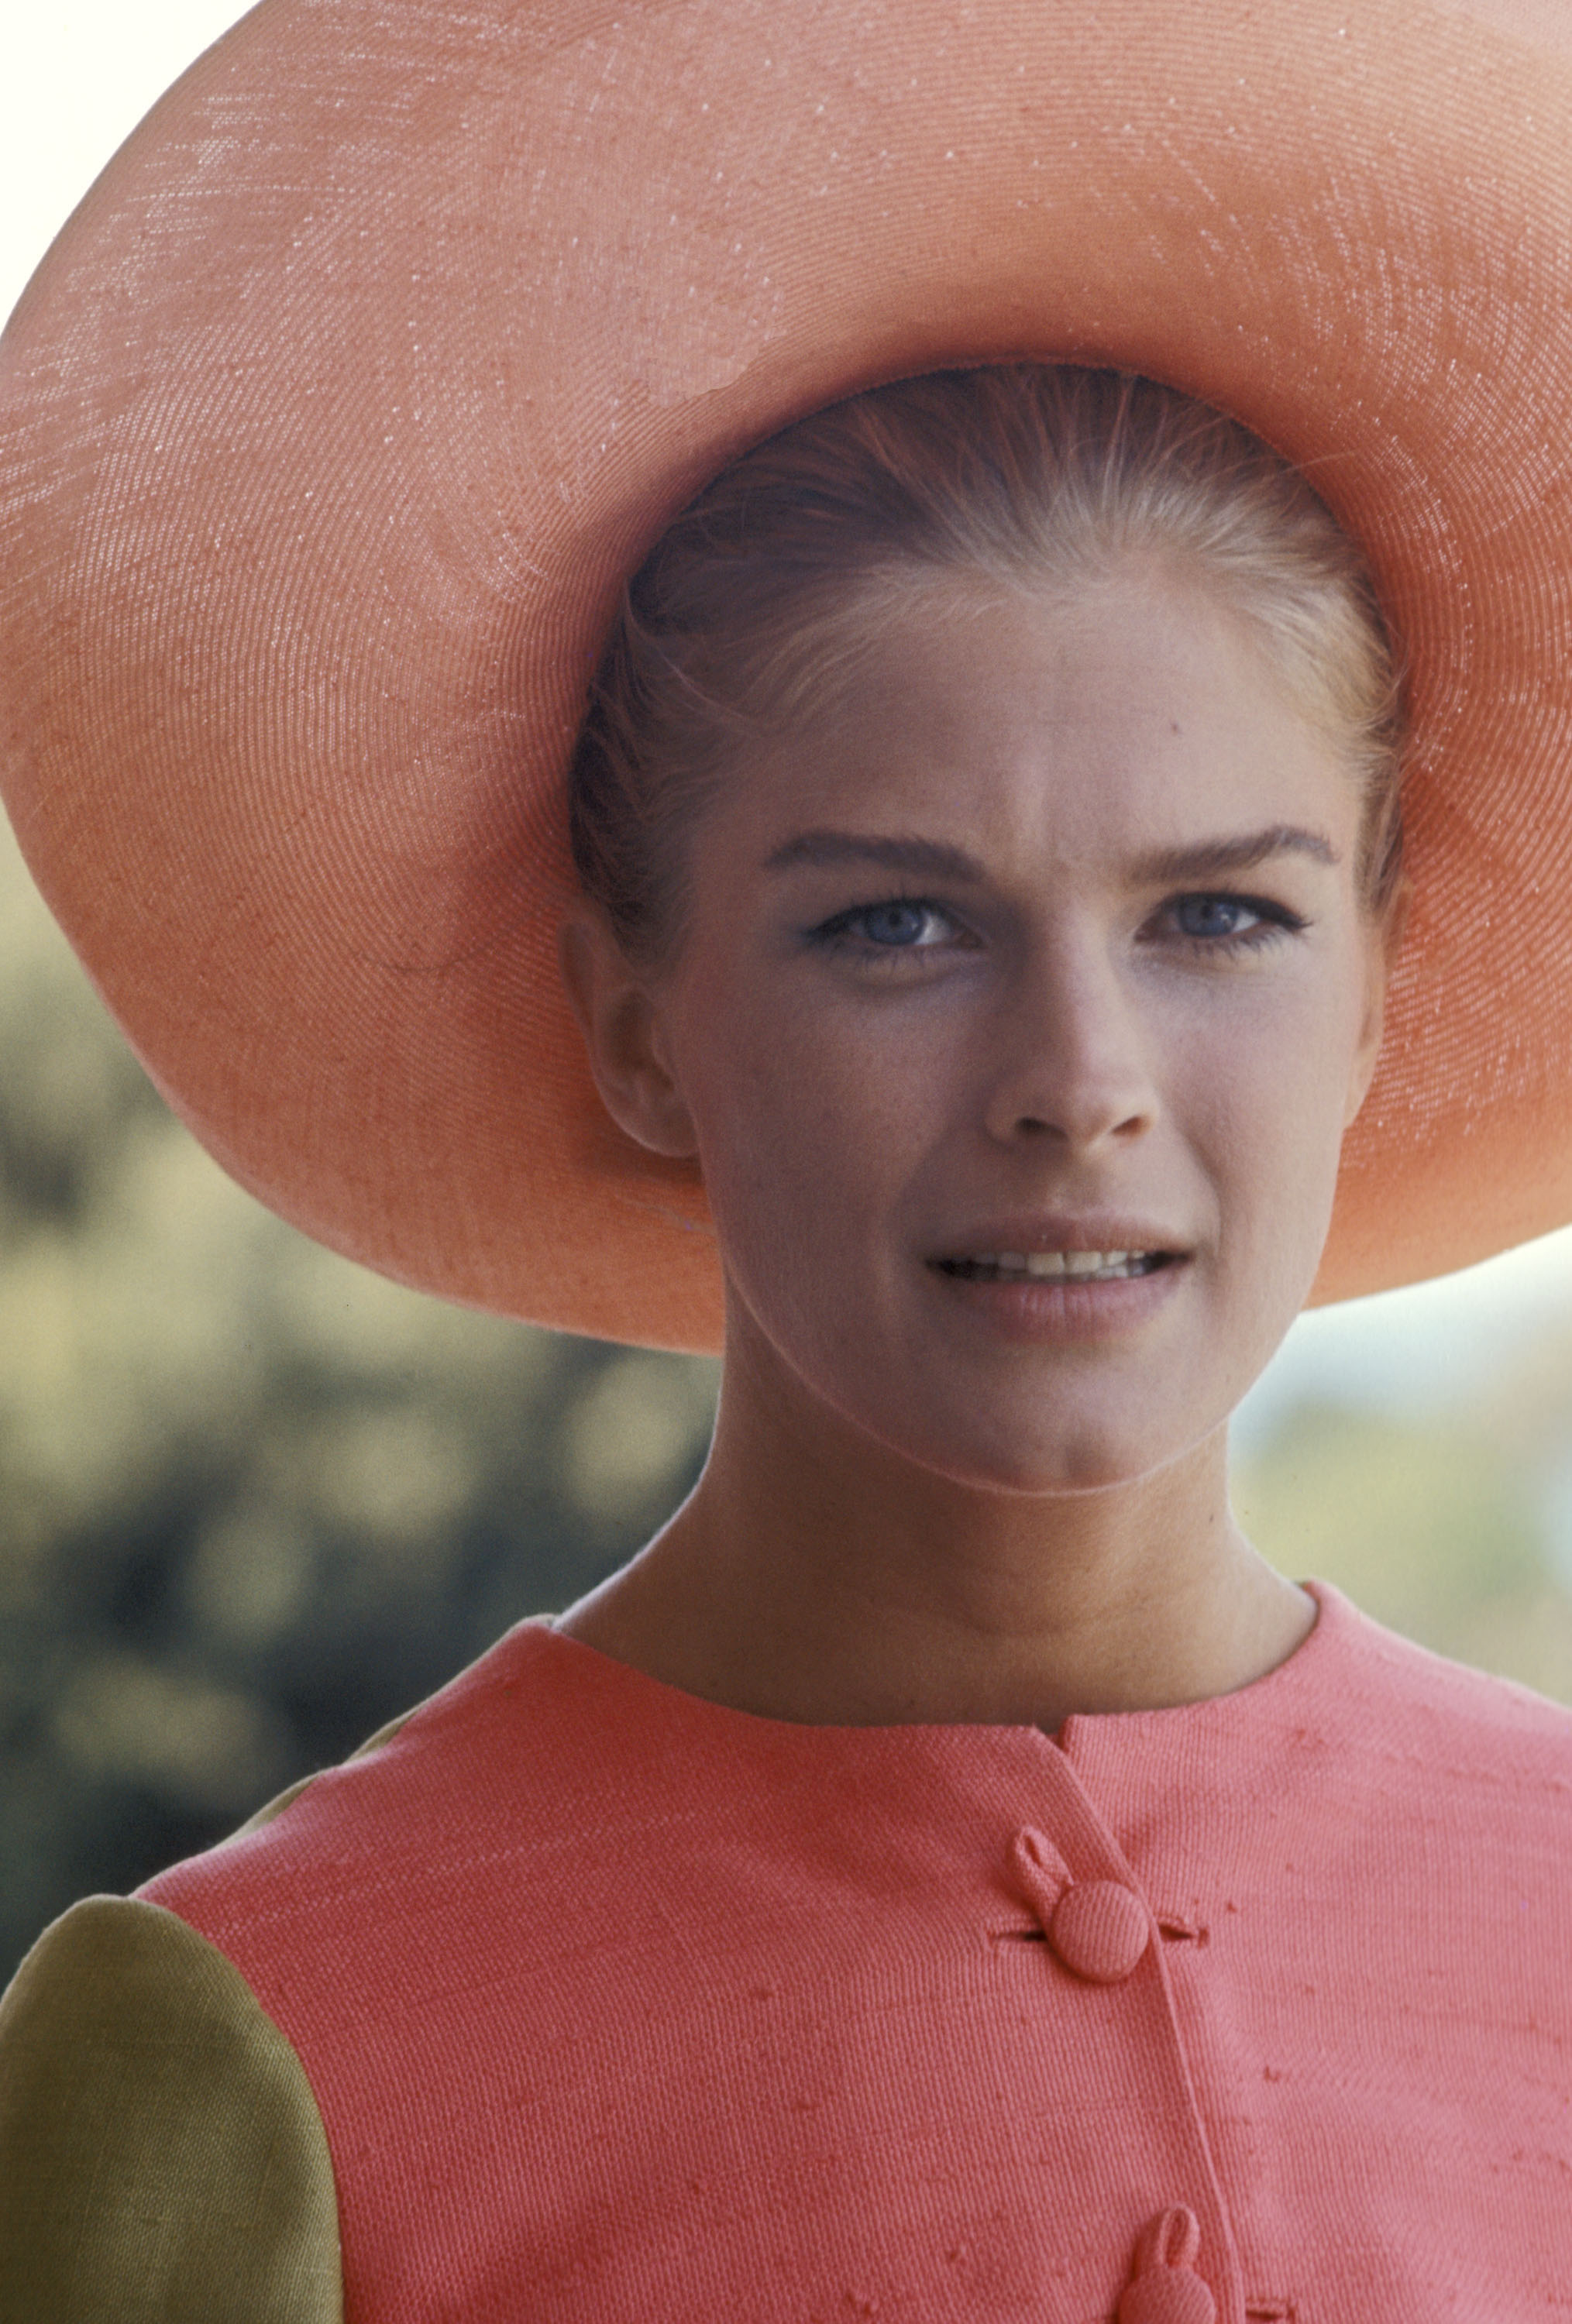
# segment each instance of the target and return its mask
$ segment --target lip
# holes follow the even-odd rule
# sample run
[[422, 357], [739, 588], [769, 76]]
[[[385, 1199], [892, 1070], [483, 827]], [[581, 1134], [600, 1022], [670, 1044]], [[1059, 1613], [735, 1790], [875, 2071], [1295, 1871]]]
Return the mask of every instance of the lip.
[[[1116, 1214], [1046, 1214], [1037, 1213], [994, 1218], [968, 1228], [929, 1256], [927, 1265], [930, 1277], [942, 1290], [1006, 1339], [1019, 1344], [1072, 1344], [1114, 1340], [1138, 1330], [1165, 1308], [1189, 1277], [1193, 1249], [1185, 1238], [1151, 1221]], [[1024, 1253], [1091, 1251], [1162, 1252], [1165, 1263], [1144, 1276], [1098, 1279], [1021, 1277], [978, 1279], [950, 1272], [945, 1263], [1007, 1251]]]

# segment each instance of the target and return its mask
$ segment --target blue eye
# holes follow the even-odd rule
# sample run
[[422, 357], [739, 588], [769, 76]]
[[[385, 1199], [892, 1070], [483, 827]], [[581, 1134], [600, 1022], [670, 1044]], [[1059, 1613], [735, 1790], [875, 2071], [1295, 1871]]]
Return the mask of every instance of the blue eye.
[[1172, 908], [1180, 932], [1188, 937], [1203, 940], [1225, 940], [1239, 936], [1262, 922], [1263, 914], [1242, 898], [1225, 894], [1198, 893], [1178, 897]]
[[887, 959], [904, 954], [937, 953], [966, 944], [966, 933], [943, 907], [920, 898], [897, 897], [846, 909], [809, 933], [813, 943], [859, 955], [870, 965], [881, 955]]
[[920, 944], [937, 918], [931, 907], [917, 901], [897, 899], [865, 908], [855, 916], [855, 923], [873, 944], [889, 947], [907, 947]]

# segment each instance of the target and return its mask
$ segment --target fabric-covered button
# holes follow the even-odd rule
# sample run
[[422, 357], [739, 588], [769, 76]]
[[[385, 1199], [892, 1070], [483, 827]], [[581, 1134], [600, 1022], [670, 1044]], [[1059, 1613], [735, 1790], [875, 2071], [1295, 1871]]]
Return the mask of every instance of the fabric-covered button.
[[1183, 2207], [1172, 2207], [1150, 2222], [1138, 2240], [1132, 2280], [1120, 2300], [1116, 2324], [1215, 2324], [1216, 2311], [1212, 2292], [1192, 2266], [1199, 2248], [1199, 2227], [1193, 2212]]
[[1102, 1880], [1074, 1884], [1063, 1890], [1053, 1910], [1047, 1933], [1059, 1960], [1078, 1978], [1099, 1984], [1117, 1983], [1129, 1976], [1145, 1953], [1150, 1937], [1150, 1918], [1140, 1898], [1119, 1882]]

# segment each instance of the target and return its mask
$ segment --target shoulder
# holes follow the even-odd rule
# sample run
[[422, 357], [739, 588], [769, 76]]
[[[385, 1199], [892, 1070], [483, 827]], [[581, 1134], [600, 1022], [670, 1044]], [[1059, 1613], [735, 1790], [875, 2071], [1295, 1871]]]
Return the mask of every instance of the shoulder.
[[661, 1800], [683, 1788], [679, 1700], [533, 1620], [519, 1626], [433, 1696], [375, 1736], [347, 1760], [297, 1784], [223, 1843], [157, 1876], [138, 1893], [189, 1921], [240, 1967], [271, 2015], [292, 2032], [299, 1995], [328, 1972], [334, 1956], [364, 1946], [375, 1930], [403, 1960], [384, 1963], [390, 1978], [419, 1976], [415, 1959], [439, 1938], [458, 1895], [497, 1902], [503, 1886], [533, 1900], [532, 1926], [583, 1895], [588, 1836], [659, 1821]]
[[1444, 1658], [1380, 1626], [1327, 1583], [1313, 1585], [1321, 1608], [1318, 1652], [1305, 1658], [1305, 1683], [1297, 1698], [1297, 1714], [1313, 1734], [1341, 1737], [1345, 1746], [1401, 1788], [1415, 1784], [1432, 1800], [1474, 1801], [1486, 1812], [1494, 1804], [1572, 1825], [1572, 1711], [1514, 1683]]
[[592, 1665], [597, 1663], [536, 1621], [521, 1624], [438, 1692], [374, 1735], [346, 1761], [298, 1782], [217, 1846], [155, 1877], [138, 1894], [190, 1920], [228, 1950], [225, 1933], [236, 1922], [287, 1912], [291, 1898], [309, 1912], [356, 1890], [395, 1886], [449, 1849], [460, 1824], [478, 1847], [499, 1819], [508, 1824], [511, 1844], [527, 1843], [532, 1825], [555, 1820], [559, 1806], [595, 1776], [615, 1742], [615, 1722], [596, 1716]]
[[1352, 1683], [1379, 1718], [1401, 1727], [1412, 1720], [1451, 1724], [1461, 1733], [1494, 1734], [1531, 1752], [1540, 1748], [1553, 1758], [1572, 1756], [1572, 1710], [1515, 1682], [1443, 1656], [1381, 1625], [1328, 1583], [1311, 1584], [1321, 1610], [1318, 1631], [1324, 1630], [1328, 1649], [1326, 1670], [1317, 1674], [1329, 1688], [1340, 1691]]
[[153, 1904], [100, 1896], [76, 1905], [39, 1939], [0, 2004], [0, 2318], [69, 2323], [112, 2314], [125, 2323], [193, 2324], [339, 2324], [341, 2303], [336, 2193], [321, 2120], [295, 2053], [234, 1966], [194, 1929]]

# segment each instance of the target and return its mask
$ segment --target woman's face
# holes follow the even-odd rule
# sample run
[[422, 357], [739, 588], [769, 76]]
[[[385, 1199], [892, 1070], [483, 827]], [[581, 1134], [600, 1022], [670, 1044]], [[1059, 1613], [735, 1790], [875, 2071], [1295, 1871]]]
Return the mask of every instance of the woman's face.
[[874, 653], [850, 702], [740, 769], [693, 836], [689, 917], [680, 958], [654, 991], [651, 1039], [670, 1085], [658, 1141], [698, 1154], [728, 1277], [731, 1333], [816, 1398], [896, 1450], [960, 1481], [1032, 1491], [1096, 1488], [1146, 1474], [1216, 1431], [1269, 1357], [1308, 1291], [1328, 1223], [1341, 1138], [1365, 1090], [1378, 1041], [1383, 945], [1355, 887], [1361, 811], [1354, 779], [1290, 702], [1248, 636], [1205, 596], [1170, 579], [1132, 574], [1075, 611], [931, 593]]

